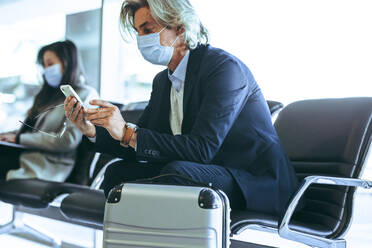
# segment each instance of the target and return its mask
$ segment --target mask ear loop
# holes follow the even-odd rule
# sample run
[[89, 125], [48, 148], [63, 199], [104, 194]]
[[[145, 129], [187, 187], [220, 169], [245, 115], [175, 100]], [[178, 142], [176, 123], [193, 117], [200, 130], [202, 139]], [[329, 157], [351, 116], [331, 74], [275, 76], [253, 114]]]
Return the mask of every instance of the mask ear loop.
[[158, 33], [160, 34], [163, 30], [167, 28], [167, 26], [164, 26]]
[[171, 45], [172, 48], [173, 46], [176, 42], [178, 40], [179, 36], [178, 35]]
[[[170, 47], [174, 47], [173, 46], [176, 42], [178, 40], [179, 36], [176, 37], [176, 38], [172, 43]], [[165, 26], [157, 33], [160, 34], [165, 28], [166, 30], [167, 26]]]

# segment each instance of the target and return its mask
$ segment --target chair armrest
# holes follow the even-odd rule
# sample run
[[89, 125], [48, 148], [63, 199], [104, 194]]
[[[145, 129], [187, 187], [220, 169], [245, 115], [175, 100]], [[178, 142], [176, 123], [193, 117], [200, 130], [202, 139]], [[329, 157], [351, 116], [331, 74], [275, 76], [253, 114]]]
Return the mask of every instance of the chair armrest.
[[2, 141], [0, 141], [0, 146], [9, 147], [13, 148], [18, 149], [21, 151], [25, 150], [29, 150], [32, 149], [24, 145], [13, 143]]
[[104, 179], [104, 174], [107, 168], [107, 167], [116, 162], [121, 160], [123, 159], [117, 158], [114, 159], [110, 161], [102, 167], [102, 168], [98, 173], [96, 177], [94, 179], [90, 186], [90, 190], [91, 189], [99, 190], [102, 183]]
[[324, 247], [324, 245], [328, 245], [335, 242], [324, 238], [296, 231], [289, 228], [289, 223], [294, 212], [301, 198], [305, 192], [311, 184], [319, 184], [336, 185], [343, 186], [362, 187], [368, 189], [372, 188], [372, 181], [350, 178], [345, 178], [322, 176], [307, 176], [303, 181], [300, 187], [295, 194], [290, 203], [283, 217], [279, 223], [279, 235], [284, 238], [292, 240], [297, 241], [313, 246], [320, 247]]

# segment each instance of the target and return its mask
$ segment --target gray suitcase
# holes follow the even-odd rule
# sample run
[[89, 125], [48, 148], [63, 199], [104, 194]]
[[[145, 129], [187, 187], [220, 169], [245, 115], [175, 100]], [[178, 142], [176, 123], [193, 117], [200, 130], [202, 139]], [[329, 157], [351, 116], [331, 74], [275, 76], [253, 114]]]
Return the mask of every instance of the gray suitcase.
[[134, 248], [154, 247], [159, 248], [226, 248], [230, 246], [230, 242], [229, 238], [230, 234], [230, 208], [228, 199], [222, 191], [215, 190], [207, 186], [181, 186], [157, 184], [135, 183], [126, 183], [116, 187], [111, 191], [105, 206], [103, 248], [123, 248], [127, 247]]

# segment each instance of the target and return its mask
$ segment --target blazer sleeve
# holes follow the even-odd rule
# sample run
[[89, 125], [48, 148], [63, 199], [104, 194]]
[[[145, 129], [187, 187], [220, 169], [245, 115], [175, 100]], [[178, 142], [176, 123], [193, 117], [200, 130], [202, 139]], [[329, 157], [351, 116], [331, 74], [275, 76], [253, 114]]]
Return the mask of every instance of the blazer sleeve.
[[210, 163], [218, 151], [226, 136], [236, 119], [250, 94], [249, 86], [253, 79], [245, 70], [241, 64], [234, 59], [228, 58], [213, 68], [208, 69], [207, 75], [201, 79], [207, 86], [197, 118], [191, 131], [189, 134], [177, 135], [163, 134], [144, 128], [138, 129], [137, 146], [137, 156], [149, 161], [186, 160], [205, 164]]

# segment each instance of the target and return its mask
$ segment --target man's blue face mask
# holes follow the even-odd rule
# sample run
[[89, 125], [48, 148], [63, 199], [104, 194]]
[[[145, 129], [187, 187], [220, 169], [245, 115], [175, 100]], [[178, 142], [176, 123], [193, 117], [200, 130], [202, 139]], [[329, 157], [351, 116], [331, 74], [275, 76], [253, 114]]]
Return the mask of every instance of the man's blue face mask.
[[164, 27], [160, 32], [146, 35], [138, 36], [137, 34], [137, 44], [140, 51], [145, 60], [146, 60], [153, 64], [160, 65], [168, 66], [172, 57], [174, 49], [173, 46], [176, 41], [177, 41], [178, 37], [175, 40], [170, 47], [166, 46], [162, 46], [160, 43], [160, 33], [167, 27]]

